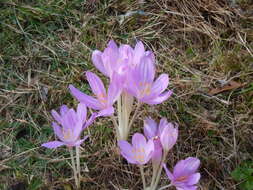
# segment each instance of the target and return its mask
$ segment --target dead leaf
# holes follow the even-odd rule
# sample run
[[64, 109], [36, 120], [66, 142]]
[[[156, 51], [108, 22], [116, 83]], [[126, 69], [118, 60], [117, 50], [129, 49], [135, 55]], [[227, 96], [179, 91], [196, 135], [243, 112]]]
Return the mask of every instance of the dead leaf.
[[207, 93], [210, 95], [215, 95], [225, 91], [233, 90], [244, 86], [245, 84], [246, 86], [246, 83], [242, 83], [234, 81], [230, 81], [230, 82], [221, 87], [212, 89]]

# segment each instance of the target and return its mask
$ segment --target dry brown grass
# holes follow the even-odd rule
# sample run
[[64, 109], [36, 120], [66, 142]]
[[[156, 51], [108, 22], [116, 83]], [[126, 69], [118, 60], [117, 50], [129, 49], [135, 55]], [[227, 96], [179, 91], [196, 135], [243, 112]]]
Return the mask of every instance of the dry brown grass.
[[[172, 166], [180, 159], [190, 156], [198, 156], [201, 160], [201, 173], [200, 190], [224, 189], [229, 190], [238, 189], [237, 183], [231, 178], [231, 172], [243, 161], [252, 158], [253, 92], [252, 82], [253, 80], [252, 51], [253, 46], [251, 2], [231, 4], [224, 0], [176, 0], [136, 1], [132, 0], [122, 1], [103, 1], [89, 0], [85, 3], [76, 1], [69, 4], [63, 1], [14, 1], [0, 3], [2, 25], [0, 27], [0, 73], [0, 106], [0, 190], [22, 181], [31, 189], [69, 189], [73, 183], [68, 163], [69, 156], [65, 149], [49, 151], [39, 147], [41, 143], [54, 138], [51, 132], [49, 111], [63, 103], [70, 105], [76, 104], [66, 88], [71, 82], [86, 91], [90, 91], [83, 76], [83, 70], [95, 70], [91, 63], [90, 54], [93, 49], [103, 49], [110, 38], [114, 38], [118, 43], [128, 43], [134, 45], [136, 40], [141, 40], [156, 54], [158, 72], [169, 73], [171, 81], [170, 88], [174, 90], [174, 95], [167, 103], [153, 107], [145, 106], [134, 127], [134, 131], [142, 131], [144, 117], [150, 115], [157, 119], [164, 117], [179, 123], [180, 129], [179, 141], [168, 158], [168, 165]], [[86, 172], [83, 164], [83, 189], [120, 189], [127, 188], [135, 190], [142, 188], [138, 169], [127, 164], [118, 154], [111, 122], [107, 119], [101, 119], [90, 130], [91, 138], [84, 146], [82, 163], [86, 163], [89, 170]], [[210, 90], [225, 87], [231, 80], [244, 85], [239, 88], [223, 91], [215, 95], [209, 95]], [[169, 183], [164, 175], [161, 184]], [[147, 177], [150, 172], [147, 166], [146, 171]], [[37, 182], [40, 186], [34, 187]]]

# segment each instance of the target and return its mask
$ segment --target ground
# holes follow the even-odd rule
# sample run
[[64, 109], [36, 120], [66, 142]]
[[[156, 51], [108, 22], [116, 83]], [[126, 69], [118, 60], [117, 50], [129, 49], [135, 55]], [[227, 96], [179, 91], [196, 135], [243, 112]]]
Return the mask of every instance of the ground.
[[[50, 109], [57, 109], [62, 103], [73, 107], [78, 102], [70, 95], [67, 86], [73, 84], [90, 94], [90, 90], [84, 75], [84, 71], [91, 70], [102, 76], [91, 63], [91, 52], [96, 49], [103, 50], [110, 39], [114, 39], [118, 44], [127, 43], [134, 46], [137, 40], [141, 40], [147, 49], [154, 51], [157, 63], [157, 74], [168, 73], [170, 77], [169, 89], [173, 89], [173, 96], [165, 103], [155, 106], [144, 106], [134, 125], [134, 131], [143, 132], [143, 118], [150, 115], [157, 120], [163, 117], [178, 123], [180, 133], [178, 142], [169, 155], [167, 163], [170, 168], [179, 160], [191, 156], [197, 156], [201, 161], [201, 177], [199, 189], [203, 190], [228, 189], [253, 189], [251, 172], [247, 178], [238, 177], [238, 173], [252, 170], [253, 124], [253, 19], [252, 12], [253, 6], [250, 0], [236, 0], [229, 2], [225, 0], [127, 0], [123, 1], [103, 0], [2, 0], [0, 4], [0, 116], [0, 189], [17, 190], [26, 189], [33, 190], [62, 189], [69, 190], [73, 189], [74, 183], [69, 165], [70, 161], [69, 153], [64, 147], [53, 150], [44, 149], [40, 144], [54, 139], [51, 124]], [[142, 187], [139, 171], [137, 167], [130, 165], [118, 155], [112, 123], [108, 118], [100, 118], [89, 130], [90, 137], [83, 145], [82, 157], [83, 189], [120, 189], [127, 188], [136, 190]], [[160, 184], [168, 184], [164, 173]], [[145, 170], [148, 177], [150, 165]]]

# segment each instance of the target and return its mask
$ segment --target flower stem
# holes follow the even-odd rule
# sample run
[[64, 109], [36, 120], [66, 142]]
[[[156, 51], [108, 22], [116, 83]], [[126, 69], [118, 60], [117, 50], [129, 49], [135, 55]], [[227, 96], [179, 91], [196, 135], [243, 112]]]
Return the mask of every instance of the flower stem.
[[167, 188], [173, 186], [170, 184], [165, 186], [164, 186], [158, 189], [158, 190], [162, 190], [167, 189]]
[[117, 109], [118, 113], [117, 111], [118, 116], [117, 114], [118, 118], [118, 133], [119, 131], [118, 137], [117, 135], [118, 140], [123, 140], [123, 137], [122, 139], [124, 132], [124, 127], [122, 121], [122, 97], [120, 96], [117, 101]]
[[81, 177], [80, 170], [80, 146], [76, 146], [76, 158], [77, 168], [77, 172], [78, 184], [80, 184]]
[[142, 175], [143, 189], [145, 190], [146, 188], [146, 183], [144, 173], [144, 169], [142, 165], [138, 166], [140, 167], [141, 177]]
[[158, 168], [158, 170], [156, 174], [156, 177], [155, 182], [152, 187], [152, 190], [155, 190], [158, 184], [160, 179], [163, 166], [163, 164], [166, 158], [166, 156], [168, 152], [164, 151], [164, 153], [160, 164]]
[[[150, 186], [152, 187], [154, 185], [158, 170], [160, 165], [156, 164], [154, 165], [153, 163], [153, 171], [151, 185]], [[160, 162], [160, 164], [161, 164], [161, 163]]]
[[78, 181], [76, 168], [75, 163], [73, 152], [73, 148], [71, 146], [69, 149], [71, 157], [72, 165], [72, 170], [73, 168], [75, 183], [78, 190], [80, 187], [80, 185]]
[[133, 115], [130, 122], [127, 130], [127, 134], [128, 134], [134, 121], [135, 120], [138, 113], [139, 109], [141, 106], [141, 102], [138, 101], [137, 106]]

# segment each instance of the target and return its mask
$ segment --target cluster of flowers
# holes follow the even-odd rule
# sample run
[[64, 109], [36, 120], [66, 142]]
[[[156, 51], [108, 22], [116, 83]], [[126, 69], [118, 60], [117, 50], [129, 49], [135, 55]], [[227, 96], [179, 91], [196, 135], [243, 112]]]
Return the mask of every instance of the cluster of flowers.
[[[159, 189], [164, 189], [173, 185], [179, 190], [193, 190], [198, 189], [196, 185], [200, 178], [200, 174], [196, 172], [199, 166], [200, 162], [197, 158], [190, 157], [180, 161], [176, 165], [172, 174], [166, 167], [165, 161], [169, 151], [173, 147], [177, 140], [178, 134], [178, 129], [177, 124], [167, 122], [165, 118], [161, 119], [159, 125], [151, 118], [144, 119], [144, 135], [136, 132], [132, 137], [132, 145], [127, 142], [130, 130], [135, 119], [142, 104], [154, 105], [159, 104], [168, 99], [173, 94], [171, 90], [165, 91], [169, 83], [169, 78], [167, 74], [161, 74], [155, 81], [155, 59], [154, 54], [150, 51], [146, 51], [142, 42], [138, 42], [134, 48], [128, 45], [124, 44], [118, 47], [112, 39], [103, 52], [96, 50], [92, 53], [92, 59], [93, 63], [97, 69], [110, 79], [109, 85], [107, 91], [101, 79], [94, 73], [87, 71], [86, 76], [93, 93], [95, 97], [90, 96], [71, 85], [69, 87], [71, 94], [80, 102], [75, 110], [64, 105], [60, 106], [60, 114], [52, 109], [52, 115], [56, 122], [52, 123], [54, 132], [61, 141], [52, 141], [41, 145], [48, 148], [56, 148], [60, 146], [65, 145], [69, 148], [72, 162], [72, 167], [77, 188], [80, 188], [80, 145], [88, 136], [81, 137], [83, 131], [98, 117], [102, 117], [110, 116], [113, 122], [116, 132], [117, 141], [122, 155], [128, 162], [139, 166], [141, 172], [144, 190], [156, 190], [161, 176], [162, 168], [164, 168], [171, 184]], [[152, 180], [149, 186], [146, 186], [143, 165], [149, 162], [152, 159], [153, 173]], [[95, 110], [87, 120], [87, 107]], [[73, 147], [76, 147], [76, 161], [74, 157]], [[113, 105], [117, 101], [117, 111], [115, 112]], [[138, 101], [134, 106], [134, 97]]]

